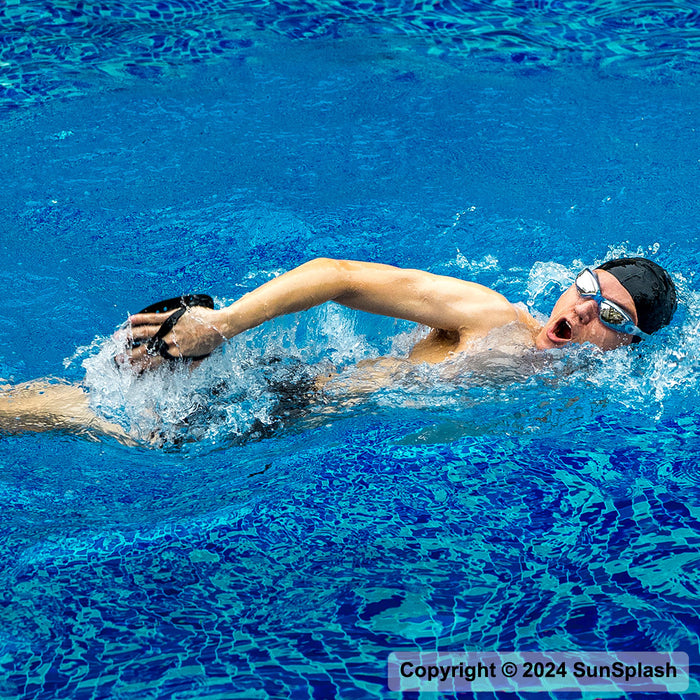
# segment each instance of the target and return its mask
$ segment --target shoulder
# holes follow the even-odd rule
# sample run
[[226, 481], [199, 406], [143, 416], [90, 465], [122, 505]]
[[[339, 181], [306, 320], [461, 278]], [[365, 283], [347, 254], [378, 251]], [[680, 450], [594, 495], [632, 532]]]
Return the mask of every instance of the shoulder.
[[480, 328], [487, 331], [514, 321], [520, 320], [521, 311], [504, 296], [494, 290], [479, 284], [465, 281], [460, 284], [462, 294], [456, 304], [462, 313], [462, 322], [459, 330], [469, 329], [474, 330]]
[[431, 321], [426, 324], [434, 328], [447, 331], [458, 331], [460, 335], [469, 334], [483, 335], [495, 328], [518, 320], [518, 310], [505, 296], [488, 287], [477, 283], [456, 278], [428, 273], [418, 273], [416, 280], [417, 295], [425, 309], [429, 309]]
[[541, 324], [529, 313], [524, 305], [511, 303], [505, 296], [489, 288], [467, 282], [470, 286], [470, 290], [458, 307], [460, 319], [458, 329], [461, 345], [486, 336], [492, 331], [512, 324], [525, 330], [528, 336], [534, 337], [541, 328]]

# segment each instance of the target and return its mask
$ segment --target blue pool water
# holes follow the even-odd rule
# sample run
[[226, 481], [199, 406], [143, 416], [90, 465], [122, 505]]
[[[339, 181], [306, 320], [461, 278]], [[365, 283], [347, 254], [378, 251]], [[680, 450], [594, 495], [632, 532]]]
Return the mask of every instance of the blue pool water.
[[[556, 2], [230, 2], [47, 3], [30, 0], [0, 6], [0, 240], [4, 302], [0, 310], [0, 376], [15, 383], [43, 376], [85, 383], [97, 411], [144, 436], [152, 427], [144, 410], [156, 406], [164, 443], [131, 447], [52, 433], [0, 438], [0, 698], [389, 698], [385, 663], [391, 650], [685, 650], [698, 677], [700, 581], [699, 349], [697, 205], [700, 200], [699, 11], [695, 3]], [[643, 346], [611, 352], [521, 353], [486, 348], [441, 368], [406, 367], [392, 386], [357, 399], [337, 390], [321, 401], [280, 411], [277, 386], [333, 365], [350, 373], [357, 360], [404, 352], [422, 331], [410, 325], [327, 306], [259, 328], [231, 342], [195, 374], [155, 375], [137, 383], [115, 372], [109, 361], [109, 337], [130, 311], [183, 292], [208, 291], [225, 304], [281, 272], [316, 256], [365, 259], [430, 270], [489, 285], [544, 317], [581, 266], [625, 254], [645, 254], [670, 269], [681, 297], [674, 323]]]

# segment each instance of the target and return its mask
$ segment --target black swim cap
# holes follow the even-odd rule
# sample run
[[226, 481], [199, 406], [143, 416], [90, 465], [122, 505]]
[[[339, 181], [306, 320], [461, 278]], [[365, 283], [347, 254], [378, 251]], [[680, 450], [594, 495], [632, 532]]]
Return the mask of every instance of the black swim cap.
[[676, 292], [674, 284], [668, 273], [657, 264], [644, 258], [621, 258], [606, 262], [597, 268], [609, 272], [623, 285], [633, 298], [638, 318], [637, 326], [643, 331], [649, 334], [670, 323], [677, 306]]

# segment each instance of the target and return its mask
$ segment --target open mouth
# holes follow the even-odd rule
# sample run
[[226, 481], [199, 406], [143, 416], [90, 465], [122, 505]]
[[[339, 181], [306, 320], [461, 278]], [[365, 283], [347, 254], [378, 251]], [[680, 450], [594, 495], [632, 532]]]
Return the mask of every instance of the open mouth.
[[552, 330], [552, 334], [559, 340], [568, 341], [566, 340], [571, 340], [572, 334], [572, 328], [570, 323], [565, 318], [561, 318], [556, 324]]

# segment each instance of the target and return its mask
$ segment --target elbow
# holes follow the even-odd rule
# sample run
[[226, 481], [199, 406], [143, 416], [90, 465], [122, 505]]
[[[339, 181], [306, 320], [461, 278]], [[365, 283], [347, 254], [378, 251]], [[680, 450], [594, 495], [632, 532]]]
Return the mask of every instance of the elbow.
[[329, 258], [323, 257], [319, 257], [308, 262], [303, 266], [308, 266], [321, 273], [326, 273], [335, 277], [345, 277], [351, 274], [356, 264], [354, 261]]
[[323, 257], [313, 259], [307, 263], [315, 279], [326, 288], [329, 301], [338, 299], [354, 292], [355, 279], [357, 275], [357, 262], [349, 260], [343, 260]]
[[298, 269], [303, 275], [304, 285], [308, 288], [314, 288], [324, 297], [324, 301], [331, 301], [344, 294], [348, 288], [351, 275], [350, 269], [346, 261], [323, 257], [319, 257], [302, 264]]
[[342, 261], [330, 258], [320, 257], [311, 260], [302, 266], [308, 272], [317, 280], [332, 281], [338, 280], [342, 274]]
[[342, 264], [344, 261], [326, 257], [320, 257], [312, 259], [304, 265], [312, 266], [320, 268], [334, 268]]
[[300, 268], [316, 274], [333, 273], [337, 268], [340, 261], [329, 258], [319, 257], [310, 260], [300, 266]]

